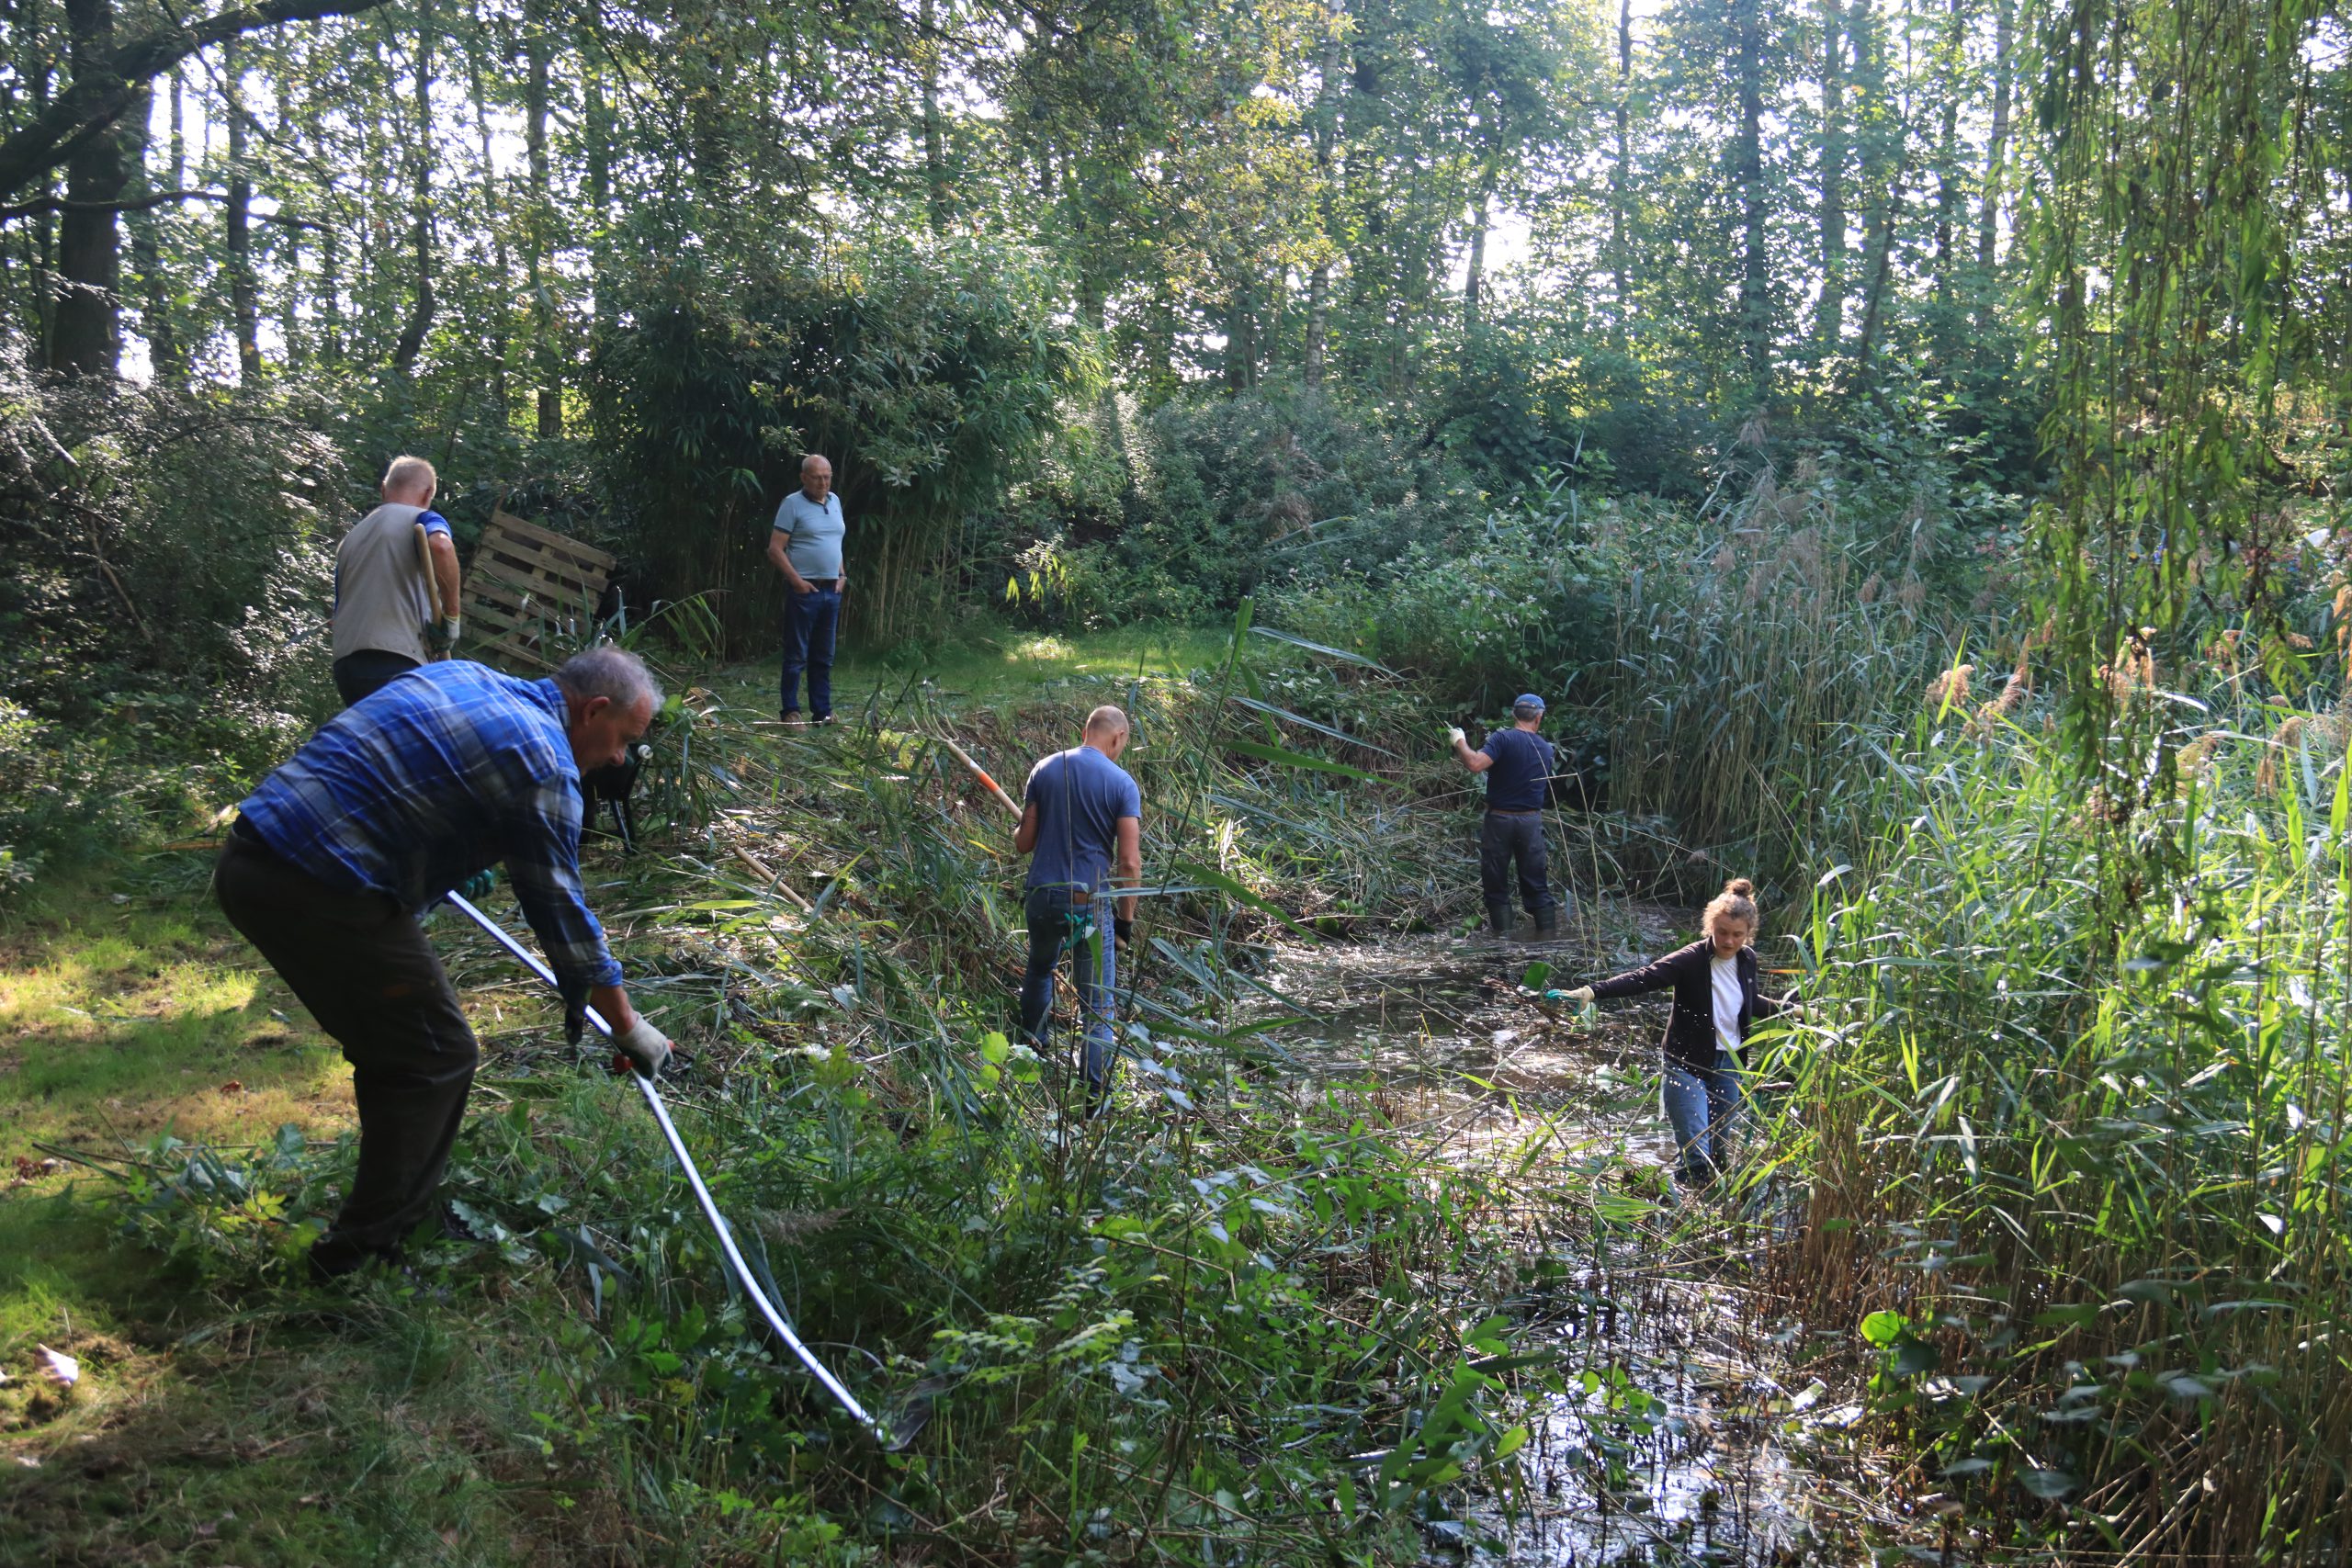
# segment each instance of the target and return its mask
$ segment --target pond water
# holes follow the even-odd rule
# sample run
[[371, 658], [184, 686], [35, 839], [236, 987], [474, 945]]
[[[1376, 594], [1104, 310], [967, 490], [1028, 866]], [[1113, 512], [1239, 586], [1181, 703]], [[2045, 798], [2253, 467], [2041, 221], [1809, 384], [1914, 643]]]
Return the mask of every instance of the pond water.
[[[1541, 1006], [1519, 988], [1532, 963], [1551, 963], [1550, 986], [1579, 985], [1597, 973], [1589, 940], [1550, 947], [1431, 937], [1277, 950], [1261, 979], [1312, 1020], [1282, 1032], [1306, 1072], [1376, 1081], [1400, 1122], [1422, 1130], [1443, 1158], [1467, 1161], [1521, 1147], [1548, 1122], [1557, 1144], [1542, 1157], [1573, 1163], [1594, 1187], [1598, 1224], [1531, 1224], [1529, 1281], [1505, 1308], [1522, 1325], [1513, 1353], [1551, 1350], [1566, 1393], [1541, 1393], [1525, 1457], [1530, 1495], [1462, 1497], [1457, 1518], [1430, 1523], [1431, 1557], [1514, 1565], [1800, 1562], [1847, 1560], [1818, 1543], [1867, 1512], [1842, 1436], [1860, 1411], [1798, 1371], [1784, 1332], [1762, 1320], [1745, 1285], [1758, 1225], [1714, 1199], [1684, 1197], [1666, 1178], [1673, 1149], [1656, 1100], [1655, 1044], [1663, 1005], [1623, 1006], [1585, 1020]], [[1621, 937], [1661, 952], [1675, 942], [1673, 911], [1645, 911], [1621, 924]]]

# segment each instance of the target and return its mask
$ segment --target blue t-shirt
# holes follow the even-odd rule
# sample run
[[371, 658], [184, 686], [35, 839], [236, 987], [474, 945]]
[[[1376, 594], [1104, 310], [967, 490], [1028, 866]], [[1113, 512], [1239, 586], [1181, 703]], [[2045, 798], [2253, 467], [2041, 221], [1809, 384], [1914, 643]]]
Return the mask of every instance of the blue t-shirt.
[[821, 505], [808, 500], [804, 491], [796, 489], [779, 504], [773, 528], [786, 535], [788, 559], [804, 579], [836, 579], [843, 574], [844, 516], [838, 495], [830, 492]]
[[1089, 745], [1042, 759], [1033, 769], [1024, 787], [1024, 801], [1038, 806], [1038, 829], [1027, 881], [1028, 887], [1064, 886], [1095, 890], [1106, 886], [1117, 839], [1117, 822], [1124, 818], [1140, 818], [1140, 792], [1133, 778], [1104, 754]]
[[1520, 811], [1539, 809], [1544, 805], [1546, 782], [1554, 771], [1555, 748], [1537, 734], [1512, 727], [1489, 731], [1481, 749], [1494, 764], [1487, 771], [1487, 809]]

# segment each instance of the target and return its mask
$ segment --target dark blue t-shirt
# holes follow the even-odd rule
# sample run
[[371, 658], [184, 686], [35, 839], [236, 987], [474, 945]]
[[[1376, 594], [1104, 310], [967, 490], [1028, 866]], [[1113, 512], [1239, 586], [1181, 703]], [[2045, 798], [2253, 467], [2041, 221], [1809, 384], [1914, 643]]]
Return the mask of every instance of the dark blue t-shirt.
[[1511, 727], [1491, 730], [1480, 750], [1494, 761], [1487, 773], [1487, 809], [1492, 810], [1539, 810], [1544, 804], [1546, 781], [1554, 771], [1554, 747], [1536, 734]]
[[1140, 818], [1140, 792], [1131, 776], [1098, 750], [1084, 745], [1041, 760], [1033, 770], [1024, 787], [1024, 800], [1038, 807], [1038, 829], [1026, 886], [1031, 887], [1062, 886], [1096, 889], [1105, 886], [1117, 840], [1117, 822], [1122, 818]]

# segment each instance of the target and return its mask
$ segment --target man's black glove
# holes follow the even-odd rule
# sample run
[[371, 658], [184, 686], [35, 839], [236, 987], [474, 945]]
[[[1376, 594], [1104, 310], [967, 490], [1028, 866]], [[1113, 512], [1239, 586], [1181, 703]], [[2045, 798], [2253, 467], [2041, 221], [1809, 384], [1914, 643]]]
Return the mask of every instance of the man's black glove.
[[1117, 947], [1124, 949], [1132, 943], [1134, 932], [1134, 921], [1130, 917], [1114, 916], [1114, 940]]
[[587, 1004], [583, 1000], [565, 1004], [564, 1032], [567, 1047], [577, 1047], [583, 1036], [587, 1026]]

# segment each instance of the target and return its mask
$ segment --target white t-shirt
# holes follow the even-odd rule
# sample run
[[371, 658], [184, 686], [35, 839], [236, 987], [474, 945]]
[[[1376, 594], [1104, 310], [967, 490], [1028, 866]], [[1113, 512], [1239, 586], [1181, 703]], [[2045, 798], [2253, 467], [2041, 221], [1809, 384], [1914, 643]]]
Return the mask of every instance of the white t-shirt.
[[1736, 1052], [1742, 1044], [1739, 1021], [1743, 998], [1735, 957], [1712, 956], [1710, 960], [1714, 1029], [1720, 1049]]

